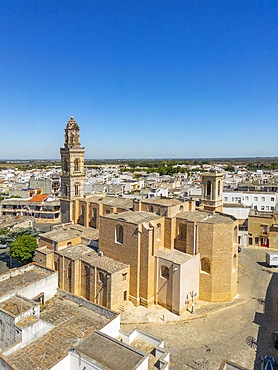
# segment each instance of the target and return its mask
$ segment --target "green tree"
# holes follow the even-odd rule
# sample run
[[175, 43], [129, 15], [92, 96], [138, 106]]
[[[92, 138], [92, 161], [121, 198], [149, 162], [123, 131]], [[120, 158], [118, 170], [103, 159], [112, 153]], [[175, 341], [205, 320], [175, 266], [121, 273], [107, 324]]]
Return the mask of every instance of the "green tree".
[[6, 227], [2, 228], [0, 230], [0, 235], [6, 235], [8, 233], [9, 229]]
[[33, 257], [36, 249], [38, 245], [37, 246], [37, 241], [35, 237], [28, 235], [20, 235], [22, 236], [18, 236], [16, 240], [10, 244], [10, 252], [12, 257], [18, 259], [20, 263], [25, 264], [32, 262]]
[[235, 169], [233, 165], [230, 164], [226, 166], [228, 167], [225, 168], [225, 170], [231, 172], [235, 172]]

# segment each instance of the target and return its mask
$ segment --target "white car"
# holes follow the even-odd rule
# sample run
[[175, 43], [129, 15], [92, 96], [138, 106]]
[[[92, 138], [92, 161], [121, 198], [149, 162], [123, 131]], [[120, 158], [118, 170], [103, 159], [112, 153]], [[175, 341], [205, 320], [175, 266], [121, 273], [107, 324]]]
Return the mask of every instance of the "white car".
[[2, 244], [0, 245], [0, 249], [5, 249], [9, 247], [9, 245], [7, 242], [6, 244]]

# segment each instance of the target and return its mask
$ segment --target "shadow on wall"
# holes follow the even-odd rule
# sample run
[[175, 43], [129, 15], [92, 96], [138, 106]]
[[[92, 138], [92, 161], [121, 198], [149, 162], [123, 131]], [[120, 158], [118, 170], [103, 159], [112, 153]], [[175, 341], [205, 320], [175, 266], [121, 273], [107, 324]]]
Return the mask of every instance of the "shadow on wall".
[[17, 259], [18, 258], [11, 258], [9, 249], [4, 249], [6, 250], [0, 250], [0, 274], [5, 272], [12, 268], [16, 268], [20, 266], [22, 266], [21, 265]]
[[261, 357], [265, 355], [270, 355], [277, 359], [278, 353], [278, 349], [274, 349], [274, 343], [273, 332], [278, 330], [278, 271], [273, 273], [269, 285], [266, 292], [265, 300], [258, 299], [258, 303], [264, 306], [264, 313], [257, 312], [255, 315], [254, 321], [259, 327], [258, 335], [257, 340], [254, 340], [254, 346], [255, 344], [257, 349], [256, 353], [256, 357], [254, 366], [254, 370], [258, 370], [261, 369]]

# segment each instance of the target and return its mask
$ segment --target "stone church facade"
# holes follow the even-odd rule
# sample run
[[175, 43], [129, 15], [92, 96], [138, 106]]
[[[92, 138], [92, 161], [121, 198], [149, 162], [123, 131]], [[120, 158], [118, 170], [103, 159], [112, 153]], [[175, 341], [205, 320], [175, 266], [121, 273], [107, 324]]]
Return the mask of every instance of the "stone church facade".
[[[127, 299], [131, 300], [133, 304], [149, 307], [153, 304], [159, 304], [178, 314], [183, 313], [195, 298], [211, 302], [231, 301], [237, 294], [237, 266], [238, 262], [237, 247], [237, 221], [232, 217], [222, 213], [222, 174], [211, 172], [203, 175], [203, 207], [196, 210], [193, 202], [167, 198], [145, 199], [141, 201], [112, 197], [105, 197], [93, 195], [84, 196], [84, 149], [80, 145], [79, 127], [72, 116], [65, 130], [65, 146], [61, 148], [62, 182], [61, 217], [63, 223], [72, 223], [99, 230], [99, 240], [98, 251], [100, 255], [115, 261], [115, 265], [122, 262], [123, 271], [127, 268], [125, 277], [129, 279], [128, 284], [119, 288], [117, 304]], [[117, 297], [117, 284], [112, 293]], [[94, 259], [90, 258], [90, 266], [94, 266]], [[107, 300], [105, 305], [112, 307]], [[123, 274], [119, 267], [119, 275]], [[113, 296], [108, 291], [107, 296]], [[85, 291], [81, 286], [80, 291]]]

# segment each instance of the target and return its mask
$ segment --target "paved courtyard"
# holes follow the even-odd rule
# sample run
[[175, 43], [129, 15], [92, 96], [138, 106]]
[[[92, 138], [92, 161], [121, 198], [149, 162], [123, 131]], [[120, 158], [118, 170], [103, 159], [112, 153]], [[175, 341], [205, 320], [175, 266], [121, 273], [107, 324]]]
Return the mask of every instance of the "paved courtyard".
[[265, 261], [266, 249], [247, 247], [239, 255], [239, 277], [238, 296], [234, 301], [228, 304], [211, 304], [199, 301], [195, 306], [195, 314], [188, 312], [179, 317], [162, 308], [153, 307], [150, 311], [142, 307], [127, 307], [122, 316], [122, 329], [128, 331], [136, 327], [159, 337], [165, 341], [165, 347], [171, 351], [171, 369], [217, 370], [224, 359], [234, 362], [248, 369], [260, 370], [260, 357], [264, 354], [269, 354], [278, 358], [278, 350], [273, 347], [272, 331], [278, 330], [278, 269], [266, 267]]

